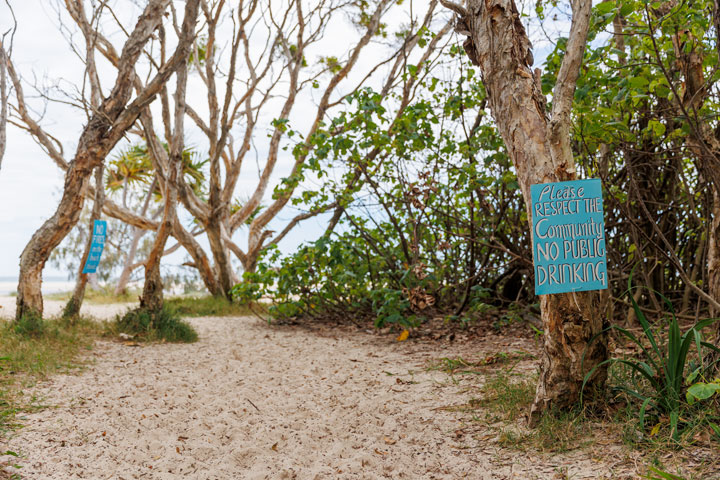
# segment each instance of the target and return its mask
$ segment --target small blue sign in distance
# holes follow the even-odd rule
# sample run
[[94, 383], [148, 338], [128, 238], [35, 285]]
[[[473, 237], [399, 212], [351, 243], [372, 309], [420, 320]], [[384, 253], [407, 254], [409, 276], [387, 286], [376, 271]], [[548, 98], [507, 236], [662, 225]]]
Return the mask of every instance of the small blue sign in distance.
[[104, 247], [107, 231], [107, 221], [95, 220], [93, 227], [93, 234], [90, 252], [82, 272], [83, 274], [92, 273], [96, 273]]
[[602, 185], [599, 179], [580, 180], [531, 185], [533, 254], [535, 273], [535, 295], [607, 289], [608, 287], [602, 192]]

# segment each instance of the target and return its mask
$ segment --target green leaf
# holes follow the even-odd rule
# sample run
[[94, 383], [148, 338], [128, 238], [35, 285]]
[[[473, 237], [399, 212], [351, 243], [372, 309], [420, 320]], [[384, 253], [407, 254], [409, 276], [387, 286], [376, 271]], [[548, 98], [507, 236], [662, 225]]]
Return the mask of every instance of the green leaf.
[[648, 128], [651, 129], [655, 136], [656, 137], [660, 138], [661, 137], [665, 134], [666, 129], [665, 125], [660, 122], [657, 120], [651, 120], [648, 124]]
[[[714, 383], [709, 383], [699, 382], [689, 387], [687, 393], [688, 403], [692, 404], [698, 400], [705, 400], [711, 397], [716, 393], [720, 391], [720, 384]], [[692, 398], [692, 401], [689, 399]]]
[[628, 80], [629, 85], [633, 88], [636, 89], [644, 89], [648, 86], [649, 82], [647, 78], [643, 76], [639, 76], [641, 77], [633, 77]]

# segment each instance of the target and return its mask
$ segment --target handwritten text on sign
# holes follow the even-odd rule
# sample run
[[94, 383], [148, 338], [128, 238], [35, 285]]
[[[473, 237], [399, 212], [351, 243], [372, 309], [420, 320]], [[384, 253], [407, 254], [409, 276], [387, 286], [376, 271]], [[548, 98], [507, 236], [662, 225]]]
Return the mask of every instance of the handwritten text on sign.
[[107, 222], [100, 220], [94, 220], [93, 233], [91, 248], [89, 255], [83, 269], [82, 273], [95, 273], [97, 269], [103, 251], [106, 238]]
[[533, 235], [533, 252], [535, 271], [535, 291], [536, 295], [604, 289], [608, 288], [601, 180], [597, 179], [582, 180], [531, 185]]

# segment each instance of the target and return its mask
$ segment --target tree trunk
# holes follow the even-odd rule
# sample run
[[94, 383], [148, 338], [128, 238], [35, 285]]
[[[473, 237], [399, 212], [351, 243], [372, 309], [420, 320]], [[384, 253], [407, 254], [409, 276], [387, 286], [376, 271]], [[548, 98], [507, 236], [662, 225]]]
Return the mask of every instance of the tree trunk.
[[[176, 72], [177, 79], [175, 96], [174, 129], [170, 140], [169, 157], [165, 155], [164, 149], [153, 132], [152, 119], [148, 108], [141, 116], [147, 132], [152, 132], [147, 137], [149, 151], [152, 152], [153, 163], [164, 192], [164, 206], [163, 217], [158, 230], [153, 247], [145, 263], [145, 280], [139, 308], [157, 312], [163, 308], [163, 289], [160, 271], [160, 263], [167, 241], [177, 221], [178, 181], [182, 174], [183, 163], [185, 102], [187, 81], [187, 60], [189, 56], [189, 49], [194, 33], [198, 9], [198, 2], [187, 1], [185, 15], [180, 36], [180, 43], [185, 45], [183, 60], [179, 65]], [[164, 165], [167, 171], [162, 172]]]
[[[92, 170], [102, 164], [105, 157], [135, 120], [139, 111], [130, 111], [126, 108], [131, 97], [135, 65], [145, 45], [160, 22], [169, 0], [150, 0], [125, 44], [120, 60], [116, 82], [111, 92], [91, 118], [81, 134], [75, 156], [67, 170], [62, 198], [55, 212], [34, 234], [21, 254], [16, 315], [16, 320], [30, 312], [42, 315], [43, 303], [41, 289], [43, 269], [51, 253], [78, 221], [84, 202], [83, 193]], [[158, 84], [141, 93], [149, 102], [155, 94]], [[160, 83], [173, 72], [171, 67], [156, 78]]]
[[[222, 220], [212, 213], [206, 226], [206, 231], [210, 246], [216, 266], [218, 283], [218, 293], [229, 300], [231, 299], [229, 293], [234, 285], [233, 280], [232, 264], [228, 255], [227, 249], [222, 239], [221, 230], [221, 224]], [[212, 209], [213, 204], [212, 201], [210, 204]]]
[[140, 308], [151, 311], [158, 311], [162, 309], [164, 300], [163, 293], [163, 285], [161, 276], [160, 265], [167, 240], [169, 238], [172, 227], [172, 209], [176, 207], [176, 196], [171, 186], [165, 190], [165, 207], [162, 220], [156, 235], [152, 249], [145, 263], [145, 276], [143, 290], [140, 300]]
[[115, 295], [121, 295], [125, 293], [133, 270], [134, 262], [140, 240], [147, 232], [147, 230], [140, 229], [136, 227], [132, 227], [132, 236], [131, 243], [126, 256], [124, 265], [116, 285], [115, 291]]
[[[708, 242], [709, 242], [708, 255], [708, 292], [713, 299], [720, 302], [720, 197], [716, 188], [714, 189], [713, 196], [712, 218], [709, 229]], [[719, 315], [720, 311], [712, 305], [710, 307], [710, 314], [713, 318]], [[718, 324], [716, 338], [720, 340], [720, 321]], [[716, 344], [720, 345], [720, 341], [716, 341]]]
[[[115, 295], [120, 295], [125, 292], [132, 272], [135, 258], [140, 241], [147, 232], [147, 230], [138, 228], [137, 226], [132, 226], [132, 237], [130, 246], [126, 256], [124, 266], [117, 283], [115, 291]], [[141, 210], [141, 215], [145, 216], [149, 208], [150, 202], [157, 184], [157, 176], [155, 176], [149, 188]]]
[[173, 222], [174, 230], [174, 235], [178, 242], [183, 246], [193, 259], [195, 268], [197, 269], [203, 282], [212, 296], [222, 296], [221, 288], [207, 256], [200, 245], [195, 239], [192, 234], [183, 227], [178, 217], [176, 215]]
[[[528, 220], [532, 218], [530, 188], [532, 184], [572, 180], [576, 178], [575, 166], [570, 145], [570, 108], [587, 37], [591, 5], [590, 0], [574, 0], [570, 35], [554, 94], [552, 116], [548, 119], [545, 100], [540, 87], [540, 69], [533, 72], [529, 69], [533, 62], [530, 43], [513, 0], [469, 0], [467, 9], [444, 0], [444, 5], [459, 14], [458, 31], [470, 35], [464, 46], [471, 61], [480, 67], [491, 111], [513, 162], [525, 201]], [[607, 358], [606, 320], [599, 308], [599, 296], [595, 291], [540, 296], [544, 336], [544, 348], [535, 400], [531, 408], [530, 425], [536, 424], [542, 412], [551, 409], [565, 409], [577, 403], [585, 375]], [[598, 367], [586, 387], [585, 399], [602, 391], [606, 378], [606, 368]]]
[[88, 228], [88, 238], [83, 256], [80, 262], [76, 284], [71, 298], [66, 305], [62, 315], [66, 318], [72, 320], [79, 314], [82, 304], [89, 274], [83, 272], [85, 264], [91, 251], [93, 241], [94, 229], [94, 222], [100, 219], [104, 200], [103, 173], [104, 169], [101, 165], [96, 168], [96, 187], [94, 203]]

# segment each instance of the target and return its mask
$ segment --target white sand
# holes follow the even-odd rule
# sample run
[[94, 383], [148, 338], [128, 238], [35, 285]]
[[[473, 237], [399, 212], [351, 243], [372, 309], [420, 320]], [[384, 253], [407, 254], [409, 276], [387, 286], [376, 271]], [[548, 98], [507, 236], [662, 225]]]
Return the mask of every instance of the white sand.
[[[136, 304], [131, 303], [93, 304], [85, 301], [81, 308], [81, 314], [90, 317], [101, 320], [108, 320], [112, 319], [117, 315], [126, 311]], [[17, 297], [7, 296], [0, 296], [0, 318], [12, 318], [15, 314]], [[60, 315], [66, 303], [55, 300], [44, 300], [43, 304], [44, 308], [44, 317], [50, 317]]]
[[[338, 479], [396, 478], [401, 479], [484, 479], [627, 478], [590, 452], [578, 451], [568, 455], [539, 457], [510, 450], [501, 450], [492, 439], [497, 435], [478, 422], [464, 423], [469, 415], [442, 409], [446, 406], [465, 404], [476, 392], [481, 376], [465, 376], [456, 384], [445, 373], [426, 370], [428, 359], [450, 356], [478, 357], [488, 345], [469, 344], [442, 348], [410, 341], [399, 344], [386, 337], [338, 331], [326, 336], [301, 328], [271, 326], [252, 318], [207, 318], [191, 320], [200, 333], [200, 341], [191, 345], [160, 344], [132, 347], [116, 342], [98, 342], [91, 357], [95, 362], [78, 375], [58, 375], [32, 390], [48, 408], [20, 417], [24, 427], [13, 434], [7, 448], [21, 454], [20, 458], [0, 457], [23, 466], [20, 472], [27, 479]], [[508, 351], [518, 348], [506, 342]]]

